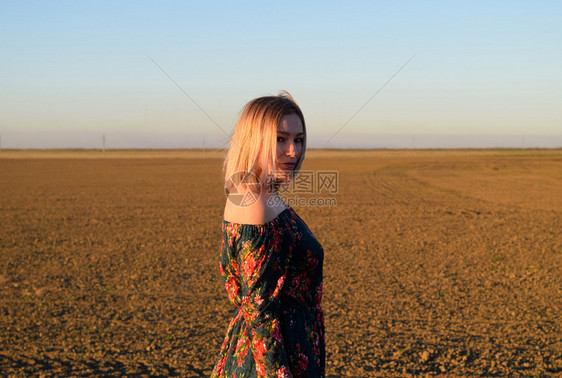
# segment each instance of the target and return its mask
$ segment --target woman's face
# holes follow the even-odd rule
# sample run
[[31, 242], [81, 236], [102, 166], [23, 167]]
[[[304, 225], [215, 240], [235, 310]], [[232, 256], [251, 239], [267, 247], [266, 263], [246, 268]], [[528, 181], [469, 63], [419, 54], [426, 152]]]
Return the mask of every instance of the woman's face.
[[277, 166], [279, 170], [288, 171], [293, 171], [295, 168], [303, 152], [304, 132], [302, 122], [300, 118], [297, 114], [293, 113], [284, 116], [281, 120], [277, 128]]

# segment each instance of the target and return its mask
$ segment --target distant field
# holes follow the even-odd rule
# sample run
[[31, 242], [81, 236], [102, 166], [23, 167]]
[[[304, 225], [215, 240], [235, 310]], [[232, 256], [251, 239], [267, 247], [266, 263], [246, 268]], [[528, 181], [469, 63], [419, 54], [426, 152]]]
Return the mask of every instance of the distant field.
[[[400, 158], [411, 157], [450, 156], [456, 157], [461, 156], [550, 156], [562, 156], [562, 149], [452, 149], [398, 150], [389, 149], [383, 150], [309, 149], [307, 153], [307, 159], [312, 158], [366, 157], [396, 157]], [[101, 158], [184, 158], [188, 159], [195, 158], [224, 158], [226, 150], [213, 149], [159, 150], [80, 150], [58, 149], [36, 150], [19, 150], [9, 149], [0, 151], [0, 158], [10, 158], [14, 159], [29, 158], [92, 158], [96, 159]]]
[[[338, 171], [338, 193], [307, 194], [303, 197], [336, 198], [336, 206], [295, 208], [325, 248], [323, 305], [326, 315], [328, 376], [458, 376], [481, 375], [512, 376], [560, 376], [562, 367], [562, 150], [310, 150], [302, 170]], [[232, 311], [218, 271], [222, 213], [225, 201], [221, 178], [222, 150], [38, 151], [1, 150], [0, 155], [0, 361], [0, 375], [125, 375], [200, 376], [210, 374]]]
[[0, 158], [24, 159], [28, 158], [35, 159], [48, 159], [52, 158], [65, 159], [102, 159], [149, 158], [169, 158], [173, 159], [178, 158], [198, 159], [203, 158], [222, 158], [226, 152], [219, 150], [206, 150], [200, 149], [178, 150], [108, 150], [104, 151], [100, 150], [85, 150], [49, 149], [47, 150], [4, 150], [0, 151]]

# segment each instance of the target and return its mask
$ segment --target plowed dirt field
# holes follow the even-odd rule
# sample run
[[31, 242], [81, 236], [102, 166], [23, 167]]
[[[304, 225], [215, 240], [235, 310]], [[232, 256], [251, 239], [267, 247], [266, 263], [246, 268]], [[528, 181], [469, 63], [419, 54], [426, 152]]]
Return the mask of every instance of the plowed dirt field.
[[[328, 206], [293, 206], [325, 248], [323, 306], [326, 318], [327, 376], [461, 376], [474, 375], [519, 376], [562, 375], [562, 150], [439, 150], [435, 151], [309, 151], [303, 170], [338, 172], [337, 193], [302, 194], [303, 198], [330, 197], [338, 201]], [[222, 237], [220, 225], [225, 201], [221, 177], [222, 151], [0, 151], [0, 376], [68, 376], [99, 375], [209, 376], [234, 308], [228, 302], [217, 264]]]

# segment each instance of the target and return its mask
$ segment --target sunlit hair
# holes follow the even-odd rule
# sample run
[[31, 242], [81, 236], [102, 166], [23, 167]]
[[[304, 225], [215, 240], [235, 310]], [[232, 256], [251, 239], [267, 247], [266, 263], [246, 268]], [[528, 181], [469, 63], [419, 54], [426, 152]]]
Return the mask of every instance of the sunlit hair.
[[[291, 95], [285, 91], [281, 91], [278, 96], [268, 96], [257, 98], [249, 102], [244, 108], [230, 141], [230, 145], [225, 159], [223, 169], [225, 180], [225, 189], [230, 193], [233, 175], [238, 175], [238, 181], [249, 184], [257, 184], [270, 188], [283, 182], [280, 178], [275, 179], [277, 152], [277, 129], [280, 122], [283, 117], [290, 114], [297, 114], [302, 122], [304, 136], [301, 154], [294, 170], [293, 178], [300, 169], [304, 158], [306, 147], [306, 129], [304, 117], [301, 110]], [[242, 171], [243, 177], [239, 176]]]

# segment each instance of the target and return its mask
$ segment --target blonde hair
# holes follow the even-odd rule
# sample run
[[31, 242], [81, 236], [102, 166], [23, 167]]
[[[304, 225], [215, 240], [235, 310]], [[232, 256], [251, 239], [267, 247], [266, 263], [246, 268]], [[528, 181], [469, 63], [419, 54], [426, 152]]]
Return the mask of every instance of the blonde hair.
[[230, 145], [224, 161], [223, 169], [225, 182], [225, 189], [228, 194], [233, 175], [242, 173], [241, 182], [271, 186], [274, 173], [277, 169], [276, 163], [277, 151], [277, 129], [280, 122], [283, 117], [290, 114], [298, 115], [302, 123], [304, 136], [302, 151], [294, 171], [294, 176], [298, 173], [304, 159], [306, 147], [306, 129], [304, 117], [301, 110], [291, 95], [285, 91], [281, 91], [278, 96], [267, 96], [257, 98], [247, 103], [242, 112], [230, 141]]

